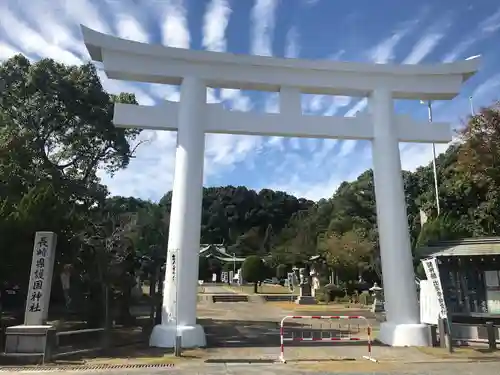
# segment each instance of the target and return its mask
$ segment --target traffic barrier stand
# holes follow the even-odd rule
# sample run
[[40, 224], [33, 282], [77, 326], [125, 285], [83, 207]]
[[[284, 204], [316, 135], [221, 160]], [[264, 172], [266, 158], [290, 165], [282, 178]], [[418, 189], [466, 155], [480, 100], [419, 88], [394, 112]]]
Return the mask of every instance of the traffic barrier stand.
[[[374, 358], [372, 356], [372, 329], [366, 317], [362, 316], [286, 316], [281, 320], [280, 327], [280, 356], [279, 360], [283, 363], [287, 363], [284, 356], [284, 343], [287, 341], [314, 342], [328, 342], [351, 341], [367, 341], [367, 355], [363, 356], [363, 358], [373, 362], [379, 362]], [[304, 337], [304, 333], [302, 329], [301, 337], [290, 337], [285, 337], [285, 329], [284, 324], [286, 320], [291, 320], [293, 319], [302, 319], [325, 320], [350, 320], [348, 321], [357, 320], [361, 320], [365, 322], [365, 326], [367, 333], [367, 338], [356, 337], [352, 337], [349, 329], [349, 337], [334, 337], [331, 332], [328, 337], [325, 338], [322, 331], [320, 337], [314, 337], [313, 332], [310, 337]]]

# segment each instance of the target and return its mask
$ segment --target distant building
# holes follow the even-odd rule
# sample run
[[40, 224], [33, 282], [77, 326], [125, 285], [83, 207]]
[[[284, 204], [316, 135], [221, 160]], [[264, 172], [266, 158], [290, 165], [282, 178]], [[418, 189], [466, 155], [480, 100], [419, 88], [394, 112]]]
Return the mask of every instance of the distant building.
[[217, 259], [222, 262], [228, 262], [243, 263], [246, 258], [242, 257], [237, 257], [232, 254], [227, 253], [226, 249], [223, 245], [213, 244], [201, 244], [199, 252], [200, 256], [209, 257]]

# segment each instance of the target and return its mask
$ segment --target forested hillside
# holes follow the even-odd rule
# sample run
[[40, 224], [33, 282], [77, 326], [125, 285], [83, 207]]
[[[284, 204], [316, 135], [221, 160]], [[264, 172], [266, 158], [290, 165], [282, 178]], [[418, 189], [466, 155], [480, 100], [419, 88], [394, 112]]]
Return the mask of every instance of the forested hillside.
[[[33, 64], [21, 55], [0, 64], [0, 77], [6, 84], [0, 102], [0, 282], [27, 284], [34, 231], [49, 230], [59, 234], [56, 273], [66, 264], [72, 264], [76, 282], [83, 291], [91, 291], [98, 297], [103, 285], [109, 285], [118, 291], [127, 291], [139, 271], [156, 276], [167, 248], [171, 193], [167, 191], [159, 203], [143, 201], [137, 198], [111, 197], [97, 176], [97, 169], [104, 167], [111, 173], [127, 166], [137, 144], [138, 131], [115, 128], [112, 123], [113, 102], [136, 103], [133, 94], [110, 95], [104, 92], [93, 65], [65, 66], [47, 58]], [[229, 251], [244, 256], [251, 254], [271, 254], [271, 266], [296, 264], [317, 253], [323, 254], [344, 280], [355, 279], [360, 271], [380, 272], [376, 219], [372, 172], [368, 170], [352, 182], [344, 182], [331, 198], [313, 202], [266, 189], [256, 192], [243, 187], [213, 187], [204, 189], [201, 243], [225, 244]], [[431, 166], [420, 167], [415, 173], [404, 172], [408, 217], [413, 247], [432, 239], [471, 236], [498, 235], [500, 210], [500, 105], [492, 105], [467, 121], [457, 143], [438, 159], [441, 216], [437, 217]], [[419, 210], [424, 211], [429, 219], [421, 230]]]

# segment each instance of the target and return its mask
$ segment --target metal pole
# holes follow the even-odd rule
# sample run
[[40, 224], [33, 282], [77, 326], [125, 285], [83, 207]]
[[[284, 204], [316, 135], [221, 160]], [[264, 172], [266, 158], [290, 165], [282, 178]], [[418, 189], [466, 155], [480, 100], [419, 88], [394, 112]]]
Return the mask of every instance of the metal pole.
[[178, 249], [173, 250], [175, 259], [175, 271], [174, 275], [175, 289], [175, 318], [176, 336], [175, 341], [174, 354], [176, 357], [180, 357], [182, 353], [182, 334], [179, 328], [179, 320], [178, 297], [178, 284], [177, 274], [176, 270], [180, 268], [179, 259]]
[[[433, 159], [433, 167], [435, 194], [437, 211], [438, 217], [440, 214], [440, 205], [439, 198], [438, 181], [436, 163], [436, 152], [435, 143], [432, 143]], [[429, 122], [431, 123], [433, 122], [432, 103], [430, 100], [427, 102], [428, 108], [428, 112]]]
[[470, 95], [469, 100], [470, 106], [471, 116], [475, 116], [475, 113], [473, 103], [473, 97], [471, 96]]
[[233, 255], [233, 278], [236, 273], [236, 256], [234, 252]]

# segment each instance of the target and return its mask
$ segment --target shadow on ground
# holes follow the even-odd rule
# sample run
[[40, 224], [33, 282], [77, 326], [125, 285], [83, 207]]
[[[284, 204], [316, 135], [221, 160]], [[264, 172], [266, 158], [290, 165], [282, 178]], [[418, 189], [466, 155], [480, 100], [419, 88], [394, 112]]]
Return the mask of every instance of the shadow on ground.
[[[207, 348], [235, 347], [238, 348], [263, 347], [279, 347], [280, 344], [279, 323], [266, 321], [223, 320], [213, 319], [200, 319], [198, 323], [204, 326], [207, 339]], [[284, 338], [301, 338], [305, 339], [312, 338], [316, 339], [323, 338], [325, 339], [334, 338], [360, 337], [361, 341], [344, 341], [337, 345], [350, 346], [366, 346], [366, 333], [360, 332], [358, 328], [349, 330], [347, 329], [339, 329], [328, 327], [317, 327], [307, 324], [291, 323], [286, 323]], [[287, 341], [286, 347], [309, 346], [331, 346], [332, 341]], [[381, 346], [381, 344], [373, 343], [374, 346]]]

